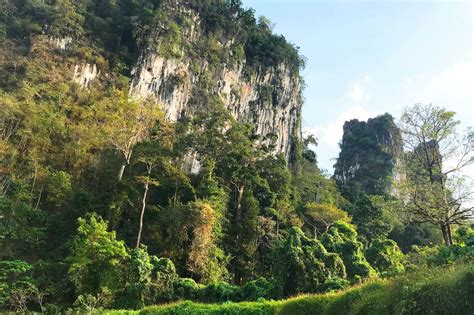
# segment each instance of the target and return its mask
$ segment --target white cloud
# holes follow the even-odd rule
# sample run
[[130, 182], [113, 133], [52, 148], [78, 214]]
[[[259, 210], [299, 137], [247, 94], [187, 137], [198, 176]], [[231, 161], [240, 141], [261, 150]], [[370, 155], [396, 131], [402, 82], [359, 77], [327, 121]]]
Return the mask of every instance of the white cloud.
[[378, 114], [367, 109], [367, 105], [370, 100], [370, 94], [372, 79], [367, 73], [353, 83], [348, 84], [348, 88], [339, 100], [333, 105], [344, 109], [336, 118], [323, 125], [312, 126], [308, 126], [303, 129], [303, 135], [312, 134], [316, 136], [319, 143], [316, 149], [320, 163], [323, 168], [329, 168], [331, 164], [330, 160], [337, 157], [339, 149], [338, 145], [343, 136], [343, 126], [345, 122], [353, 119], [366, 120]]
[[330, 149], [331, 151], [338, 150], [338, 144], [342, 137], [343, 131], [342, 129], [344, 122], [353, 119], [366, 120], [371, 117], [375, 116], [375, 114], [367, 109], [363, 104], [367, 104], [370, 100], [370, 86], [372, 79], [370, 75], [365, 74], [351, 84], [348, 85], [348, 89], [339, 100], [334, 105], [345, 109], [333, 120], [323, 125], [315, 126], [311, 126], [304, 128], [304, 134], [310, 133], [315, 135], [319, 140], [320, 150]]
[[369, 83], [370, 83], [371, 79], [371, 77], [367, 74], [366, 74], [360, 79], [352, 84], [350, 95], [352, 102], [355, 103], [359, 104], [364, 101], [368, 101], [369, 97], [369, 96], [367, 92]]
[[402, 105], [411, 105], [415, 103], [422, 103], [426, 104], [431, 103], [438, 106], [443, 106], [450, 110], [457, 112], [457, 117], [465, 126], [474, 125], [474, 62], [471, 60], [467, 62], [454, 64], [438, 72], [420, 74], [406, 79], [403, 85], [401, 96]]
[[334, 121], [332, 121], [325, 125], [312, 128], [308, 128], [317, 136], [320, 141], [320, 145], [323, 145], [333, 150], [337, 150], [339, 141], [342, 139], [344, 122], [348, 121], [352, 119], [366, 120], [371, 117], [375, 116], [376, 114], [369, 111], [360, 105], [355, 105], [346, 108]]

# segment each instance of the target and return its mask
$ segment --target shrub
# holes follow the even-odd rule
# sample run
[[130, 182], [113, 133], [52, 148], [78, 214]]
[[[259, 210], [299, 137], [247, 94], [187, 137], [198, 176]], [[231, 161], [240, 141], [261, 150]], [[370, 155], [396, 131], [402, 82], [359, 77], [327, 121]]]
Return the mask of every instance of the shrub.
[[299, 228], [292, 228], [289, 233], [288, 237], [275, 248], [274, 255], [274, 277], [277, 281], [280, 288], [280, 295], [285, 296], [306, 292], [317, 292], [319, 287], [329, 278], [345, 278], [345, 270], [344, 263], [338, 255], [333, 253], [328, 253], [324, 246], [317, 240], [307, 238]]
[[366, 254], [367, 259], [372, 266], [378, 271], [380, 275], [384, 276], [388, 276], [400, 273], [404, 271], [404, 267], [402, 263], [404, 256], [400, 250], [398, 246], [394, 241], [389, 239], [383, 240], [374, 240], [371, 245]]
[[321, 242], [328, 251], [336, 253], [340, 255], [344, 263], [347, 273], [348, 278], [354, 280], [361, 278], [369, 278], [376, 275], [375, 271], [367, 261], [362, 251], [362, 243], [357, 240], [357, 234], [355, 228], [350, 224], [338, 220], [322, 237]]
[[172, 300], [174, 296], [174, 283], [178, 278], [175, 266], [171, 260], [167, 258], [158, 258], [155, 256], [151, 256], [151, 262], [153, 265], [153, 270], [152, 275], [153, 281], [151, 285], [151, 289], [152, 291], [151, 296], [154, 300], [151, 303], [163, 302], [167, 302]]
[[470, 224], [472, 225], [470, 227], [466, 226], [462, 226], [458, 228], [455, 232], [454, 238], [458, 243], [463, 244], [467, 246], [474, 246], [474, 224]]
[[225, 282], [220, 282], [215, 284], [210, 284], [204, 287], [199, 290], [199, 300], [205, 302], [217, 302], [236, 301], [240, 301], [240, 288], [236, 286], [229, 284]]
[[421, 266], [441, 266], [451, 264], [465, 260], [470, 260], [474, 258], [474, 247], [456, 244], [450, 246], [442, 245], [435, 247], [421, 247], [413, 246], [413, 252], [407, 255], [407, 267], [414, 269], [418, 268]]
[[462, 259], [474, 258], [474, 247], [455, 244], [455, 245], [448, 246], [442, 245], [437, 247], [437, 252], [433, 255], [427, 258], [428, 265], [434, 265], [439, 266], [441, 265], [452, 264]]
[[199, 290], [200, 286], [192, 279], [188, 278], [179, 278], [173, 283], [173, 287], [174, 299], [198, 299], [199, 297]]
[[267, 299], [274, 297], [276, 288], [275, 283], [266, 279], [261, 277], [256, 280], [251, 281], [247, 282], [244, 286], [240, 287], [240, 296], [241, 300], [246, 301], [256, 301], [262, 298]]
[[125, 288], [122, 293], [118, 305], [121, 307], [137, 309], [145, 307], [145, 299], [149, 298], [150, 292], [150, 288], [153, 266], [151, 262], [150, 257], [147, 252], [146, 247], [142, 245], [142, 247], [130, 250], [130, 255], [125, 264], [125, 270], [124, 274], [125, 280]]
[[21, 312], [28, 312], [27, 304], [36, 298], [39, 291], [29, 275], [29, 271], [31, 270], [32, 266], [21, 260], [4, 260], [0, 262], [0, 309], [6, 309], [7, 306], [11, 307], [14, 311]]

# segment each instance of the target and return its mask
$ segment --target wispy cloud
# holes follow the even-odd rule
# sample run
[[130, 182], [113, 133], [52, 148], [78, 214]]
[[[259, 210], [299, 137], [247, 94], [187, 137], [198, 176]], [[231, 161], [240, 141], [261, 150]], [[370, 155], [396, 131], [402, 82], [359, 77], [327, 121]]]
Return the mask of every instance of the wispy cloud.
[[456, 111], [458, 114], [458, 118], [468, 124], [473, 124], [474, 120], [474, 63], [472, 59], [469, 62], [457, 63], [445, 68], [438, 72], [420, 74], [406, 79], [403, 86], [402, 100], [409, 105], [416, 103], [433, 103], [434, 105], [446, 107], [447, 109]]
[[368, 91], [369, 85], [371, 81], [371, 77], [367, 74], [366, 74], [354, 83], [352, 85], [350, 96], [353, 103], [358, 104], [368, 100], [370, 97], [368, 93]]
[[353, 119], [366, 120], [376, 114], [368, 109], [366, 105], [370, 100], [370, 91], [372, 80], [371, 76], [368, 74], [364, 74], [358, 79], [348, 84], [348, 88], [339, 101], [335, 102], [334, 106], [340, 107], [342, 111], [335, 119], [323, 125], [311, 126], [304, 128], [304, 133], [310, 133], [316, 136], [320, 142], [320, 146], [323, 146], [333, 151], [338, 149], [338, 145], [343, 133], [342, 129], [344, 122]]

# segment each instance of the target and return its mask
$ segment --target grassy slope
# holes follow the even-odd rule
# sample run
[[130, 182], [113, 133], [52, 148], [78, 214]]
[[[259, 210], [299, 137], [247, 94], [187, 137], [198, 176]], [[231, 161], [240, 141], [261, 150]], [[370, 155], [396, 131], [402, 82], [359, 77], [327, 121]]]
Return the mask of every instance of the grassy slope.
[[461, 266], [453, 266], [449, 268], [430, 269], [416, 272], [402, 276], [390, 281], [377, 280], [336, 293], [332, 293], [321, 295], [307, 295], [280, 301], [252, 302], [213, 304], [203, 304], [186, 301], [171, 304], [148, 307], [140, 311], [112, 311], [111, 314], [460, 314], [474, 314], [474, 263]]

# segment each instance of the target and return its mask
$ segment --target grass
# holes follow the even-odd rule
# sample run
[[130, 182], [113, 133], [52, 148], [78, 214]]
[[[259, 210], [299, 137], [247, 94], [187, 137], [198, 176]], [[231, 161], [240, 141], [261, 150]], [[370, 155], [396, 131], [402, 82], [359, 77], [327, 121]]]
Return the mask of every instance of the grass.
[[111, 311], [107, 314], [250, 314], [278, 314], [282, 315], [307, 314], [368, 314], [474, 314], [474, 262], [469, 264], [442, 268], [422, 269], [412, 273], [408, 273], [391, 280], [376, 280], [338, 292], [318, 295], [305, 295], [280, 301], [249, 302], [213, 304], [205, 304], [186, 301], [147, 307], [139, 311]]

